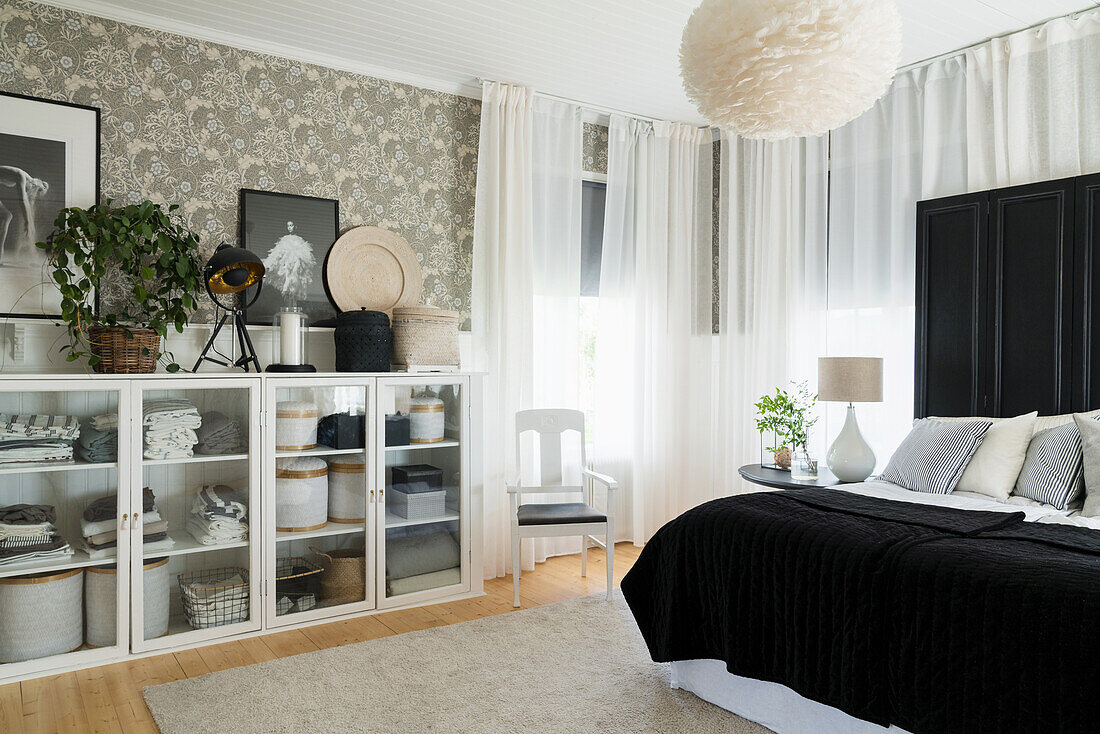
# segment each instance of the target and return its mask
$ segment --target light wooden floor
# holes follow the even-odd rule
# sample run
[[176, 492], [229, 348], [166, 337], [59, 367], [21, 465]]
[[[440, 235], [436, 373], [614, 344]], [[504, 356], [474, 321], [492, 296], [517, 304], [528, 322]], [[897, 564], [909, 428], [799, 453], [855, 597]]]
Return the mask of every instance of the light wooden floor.
[[[0, 734], [132, 732], [158, 732], [141, 694], [143, 687], [286, 656], [431, 627], [440, 626], [513, 611], [511, 576], [485, 581], [485, 597], [375, 615], [267, 635], [0, 686]], [[588, 578], [580, 578], [579, 555], [552, 558], [522, 576], [521, 599], [525, 608], [603, 592], [605, 575], [604, 553], [598, 549], [589, 552]], [[640, 550], [627, 542], [616, 545], [616, 582], [633, 564]]]

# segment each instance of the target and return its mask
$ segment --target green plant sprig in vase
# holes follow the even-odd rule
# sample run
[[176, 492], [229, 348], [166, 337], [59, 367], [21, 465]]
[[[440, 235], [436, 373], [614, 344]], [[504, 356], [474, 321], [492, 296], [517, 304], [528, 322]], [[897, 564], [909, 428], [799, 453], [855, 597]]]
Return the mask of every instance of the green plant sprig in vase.
[[770, 432], [775, 435], [776, 445], [765, 447], [773, 456], [776, 465], [785, 468], [790, 466], [792, 448], [807, 451], [810, 430], [816, 424], [818, 417], [811, 414], [815, 405], [817, 396], [808, 389], [808, 382], [792, 383], [793, 388], [789, 391], [776, 387], [774, 395], [768, 394], [761, 397], [754, 405], [757, 411], [755, 422], [757, 430], [763, 435]]
[[[170, 326], [182, 334], [202, 287], [201, 268], [196, 258], [199, 245], [197, 236], [172, 217], [177, 205], [165, 208], [150, 201], [117, 207], [108, 199], [89, 208], [64, 208], [55, 220], [56, 230], [47, 241], [36, 244], [47, 252], [53, 281], [61, 295], [61, 319], [67, 329], [69, 343], [60, 347], [70, 362], [86, 357], [95, 372], [153, 372], [162, 360], [168, 372], [180, 371], [171, 354], [160, 350]], [[121, 281], [128, 298], [121, 298], [109, 311], [97, 310], [96, 293], [109, 272]]]

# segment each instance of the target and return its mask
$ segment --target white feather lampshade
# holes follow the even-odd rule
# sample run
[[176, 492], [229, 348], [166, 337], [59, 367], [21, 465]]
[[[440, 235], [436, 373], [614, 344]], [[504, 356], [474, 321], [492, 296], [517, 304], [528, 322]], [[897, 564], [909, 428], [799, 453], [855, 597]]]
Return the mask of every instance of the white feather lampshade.
[[847, 123], [870, 108], [890, 86], [901, 52], [901, 21], [893, 0], [704, 0], [693, 13], [684, 30], [680, 51], [681, 74], [687, 95], [709, 122], [746, 138], [771, 139], [820, 135]]

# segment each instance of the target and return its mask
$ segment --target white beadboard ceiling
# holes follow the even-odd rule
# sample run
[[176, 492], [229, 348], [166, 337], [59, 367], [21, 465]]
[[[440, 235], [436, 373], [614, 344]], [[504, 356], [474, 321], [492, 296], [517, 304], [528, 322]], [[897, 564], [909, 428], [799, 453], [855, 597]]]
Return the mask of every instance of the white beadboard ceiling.
[[[677, 53], [682, 27], [699, 0], [187, 0], [48, 0], [52, 4], [131, 23], [432, 88], [478, 96], [478, 78], [520, 82], [547, 93], [656, 118], [701, 122], [699, 115], [685, 97], [679, 81]], [[903, 20], [904, 48], [900, 64], [906, 65], [1055, 17], [1096, 6], [1082, 0], [897, 0]]]

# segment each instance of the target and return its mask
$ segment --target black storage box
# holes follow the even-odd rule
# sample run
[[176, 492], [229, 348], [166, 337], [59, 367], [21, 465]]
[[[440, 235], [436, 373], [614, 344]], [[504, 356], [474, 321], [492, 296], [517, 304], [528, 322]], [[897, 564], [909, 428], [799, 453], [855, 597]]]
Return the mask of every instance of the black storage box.
[[319, 421], [317, 439], [319, 444], [338, 449], [364, 448], [365, 444], [365, 416], [346, 413], [339, 413], [326, 416]]
[[408, 446], [411, 442], [411, 424], [409, 414], [397, 413], [399, 414], [387, 415], [385, 419], [385, 446]]
[[432, 491], [438, 491], [442, 489], [443, 470], [426, 464], [418, 464], [392, 467], [392, 484], [394, 488], [409, 494]]
[[335, 354], [335, 369], [339, 372], [390, 372], [390, 358], [393, 340], [393, 336], [388, 315], [385, 312], [362, 310], [343, 312], [337, 316], [334, 332]]

